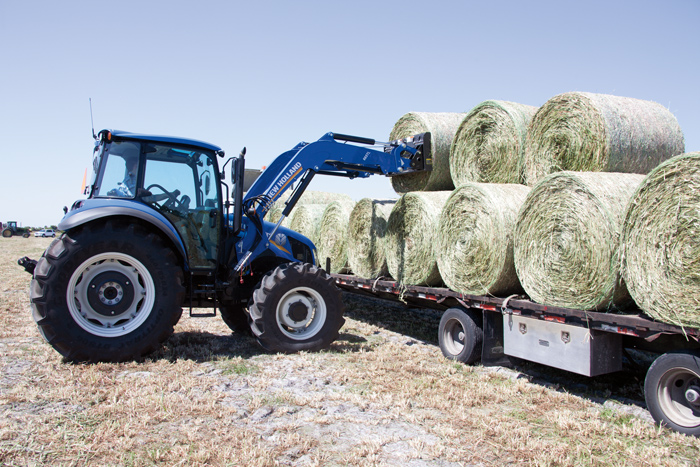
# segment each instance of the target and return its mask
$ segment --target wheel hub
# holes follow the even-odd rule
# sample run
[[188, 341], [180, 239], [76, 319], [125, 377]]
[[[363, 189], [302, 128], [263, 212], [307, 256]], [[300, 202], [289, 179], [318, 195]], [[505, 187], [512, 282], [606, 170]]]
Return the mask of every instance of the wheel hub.
[[91, 307], [97, 313], [103, 316], [113, 317], [121, 314], [130, 309], [134, 299], [134, 287], [129, 277], [117, 271], [106, 271], [95, 276], [90, 282], [87, 288], [87, 297]]
[[300, 300], [296, 302], [291, 304], [290, 304], [288, 314], [291, 320], [297, 323], [302, 322], [306, 320], [309, 314], [309, 310], [307, 306]]
[[295, 340], [305, 340], [317, 334], [322, 328], [325, 322], [327, 315], [327, 311], [324, 299], [318, 291], [309, 287], [297, 287], [292, 289], [283, 295], [278, 303], [276, 311], [276, 317], [279, 328], [286, 337]]
[[444, 344], [449, 353], [453, 356], [460, 354], [464, 348], [465, 331], [458, 319], [449, 320], [442, 331], [442, 335]]
[[686, 390], [685, 395], [686, 400], [691, 404], [698, 406], [700, 405], [700, 387], [696, 386], [691, 386]]

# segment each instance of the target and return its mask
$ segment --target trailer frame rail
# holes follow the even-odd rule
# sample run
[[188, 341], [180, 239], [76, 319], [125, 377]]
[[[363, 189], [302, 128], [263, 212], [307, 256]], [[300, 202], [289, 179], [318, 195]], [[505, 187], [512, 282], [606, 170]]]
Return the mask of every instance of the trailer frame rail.
[[681, 335], [691, 342], [700, 343], [700, 329], [674, 325], [657, 321], [645, 316], [639, 308], [624, 314], [616, 312], [602, 312], [574, 309], [541, 304], [533, 302], [523, 295], [513, 295], [505, 298], [492, 296], [463, 294], [445, 288], [405, 285], [393, 280], [383, 278], [367, 279], [345, 274], [331, 274], [338, 287], [344, 290], [394, 301], [399, 301], [409, 305], [416, 305], [441, 310], [445, 310], [452, 307], [474, 308], [486, 311], [499, 312], [504, 315], [510, 314], [583, 327], [596, 330], [640, 338], [650, 342], [663, 335]]

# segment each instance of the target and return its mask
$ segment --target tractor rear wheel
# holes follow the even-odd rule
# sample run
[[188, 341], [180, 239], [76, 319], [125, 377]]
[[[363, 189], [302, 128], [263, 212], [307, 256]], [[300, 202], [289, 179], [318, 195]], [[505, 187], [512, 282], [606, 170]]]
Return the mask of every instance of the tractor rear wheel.
[[251, 329], [263, 348], [270, 351], [288, 353], [302, 351], [316, 351], [327, 347], [337, 338], [344, 321], [343, 315], [344, 309], [340, 293], [330, 276], [323, 270], [311, 264], [299, 263], [291, 263], [277, 267], [263, 278], [258, 288], [254, 291], [252, 303], [249, 307], [250, 316], [252, 320]]
[[184, 296], [183, 273], [172, 250], [166, 246], [160, 237], [137, 225], [110, 221], [100, 226], [95, 225], [65, 234], [52, 242], [38, 262], [35, 269], [30, 292], [33, 316], [44, 339], [69, 361], [97, 361], [114, 362], [139, 359], [154, 350], [173, 333], [174, 326], [181, 316]]
[[2, 237], [7, 238], [13, 237], [12, 236], [13, 233], [11, 229], [7, 228], [3, 230], [2, 231]]

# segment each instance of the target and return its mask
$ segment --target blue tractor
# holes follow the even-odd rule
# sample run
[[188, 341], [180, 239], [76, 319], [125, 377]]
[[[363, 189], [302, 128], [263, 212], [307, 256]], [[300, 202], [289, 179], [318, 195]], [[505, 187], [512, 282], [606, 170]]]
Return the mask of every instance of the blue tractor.
[[[230, 165], [230, 185], [218, 165], [225, 152], [215, 145], [188, 139], [103, 130], [96, 137], [91, 184], [86, 188], [87, 199], [76, 201], [57, 226], [64, 233], [52, 243], [37, 262], [26, 258], [20, 261], [33, 276], [30, 292], [33, 316], [43, 337], [69, 361], [121, 361], [139, 359], [158, 348], [172, 333], [184, 306], [194, 309], [213, 309], [203, 315], [215, 315], [217, 308], [226, 324], [234, 330], [251, 332], [266, 350], [278, 352], [314, 351], [329, 346], [344, 323], [342, 298], [331, 277], [322, 268], [313, 243], [304, 236], [280, 226], [317, 173], [355, 178], [378, 174], [393, 176], [431, 169], [430, 133], [382, 144], [367, 138], [329, 133], [312, 143], [302, 143], [277, 157], [250, 186], [246, 186], [245, 150], [222, 166]], [[273, 203], [292, 188], [279, 222], [268, 223], [263, 219]]]

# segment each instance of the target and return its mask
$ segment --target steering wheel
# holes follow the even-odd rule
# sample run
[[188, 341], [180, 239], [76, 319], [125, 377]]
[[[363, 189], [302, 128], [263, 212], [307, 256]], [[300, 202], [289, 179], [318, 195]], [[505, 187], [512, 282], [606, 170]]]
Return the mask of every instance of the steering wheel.
[[[170, 192], [160, 185], [158, 184], [152, 184], [145, 189], [150, 192], [152, 188], [157, 188], [164, 193], [148, 196], [143, 197], [144, 201], [148, 202], [152, 202], [163, 208], [174, 209], [175, 207], [181, 205], [177, 198], [180, 193], [178, 189], [173, 192]], [[161, 204], [158, 204], [162, 201], [166, 201]]]

